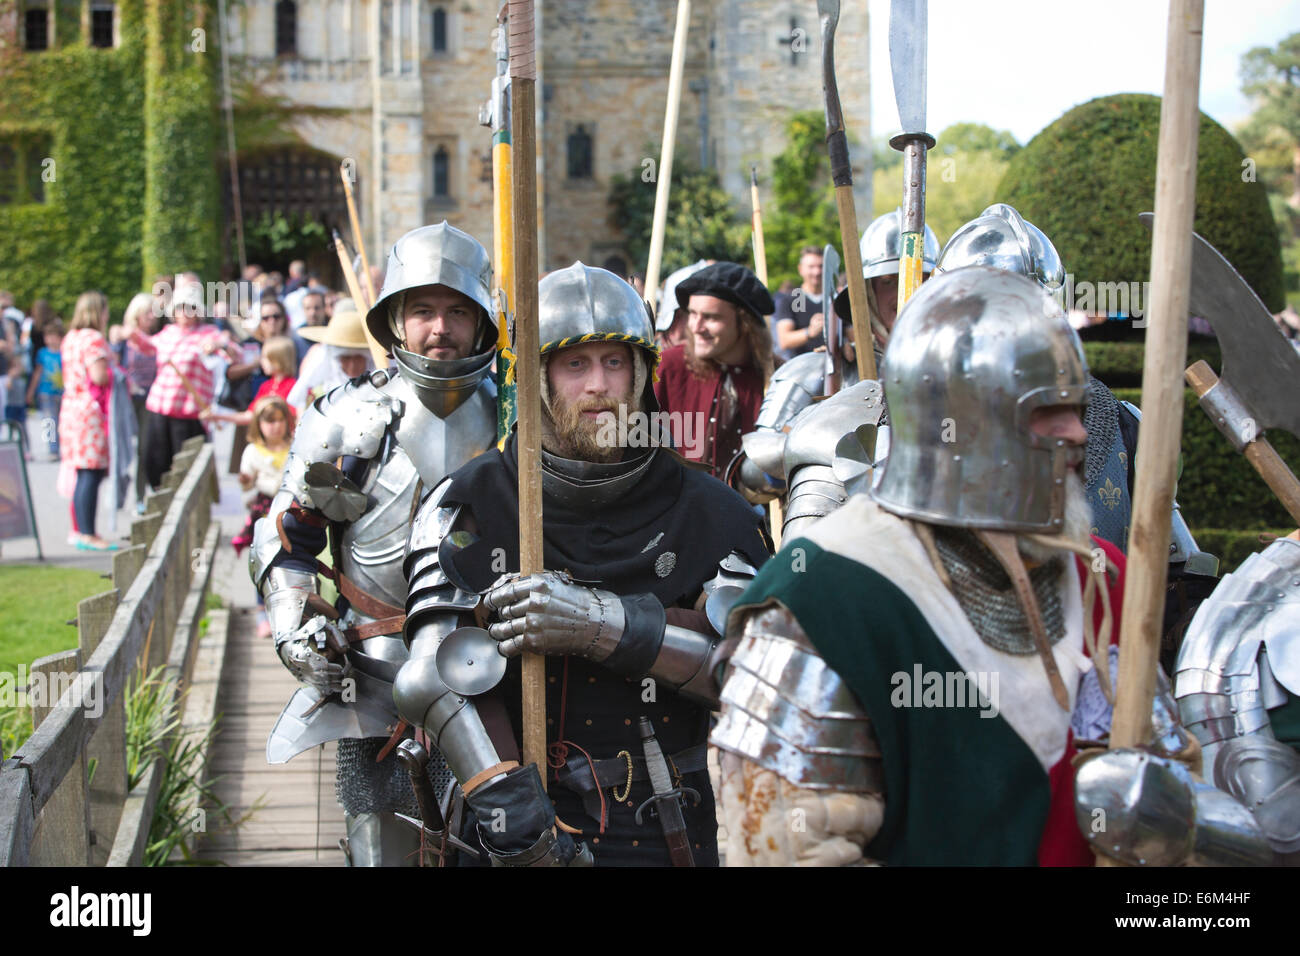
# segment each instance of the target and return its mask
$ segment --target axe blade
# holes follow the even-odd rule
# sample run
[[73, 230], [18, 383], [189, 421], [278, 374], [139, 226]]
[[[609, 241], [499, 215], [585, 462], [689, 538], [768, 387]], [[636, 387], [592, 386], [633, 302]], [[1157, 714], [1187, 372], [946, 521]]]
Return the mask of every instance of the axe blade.
[[[1277, 327], [1271, 313], [1236, 269], [1203, 237], [1193, 232], [1189, 312], [1206, 320], [1214, 328], [1222, 353], [1221, 382], [1225, 382], [1253, 416], [1258, 431], [1280, 427], [1300, 437], [1300, 356]], [[1149, 229], [1153, 229], [1154, 214], [1142, 213], [1138, 218]]]

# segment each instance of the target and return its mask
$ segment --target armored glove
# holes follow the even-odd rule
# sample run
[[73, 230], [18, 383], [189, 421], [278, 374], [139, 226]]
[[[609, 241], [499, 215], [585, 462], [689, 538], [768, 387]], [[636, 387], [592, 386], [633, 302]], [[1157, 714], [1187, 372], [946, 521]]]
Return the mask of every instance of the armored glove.
[[1184, 865], [1268, 865], [1274, 858], [1268, 843], [1250, 812], [1227, 793], [1196, 779], [1180, 762], [1140, 750], [1124, 748], [1105, 751], [1083, 763], [1076, 772], [1075, 813], [1079, 829], [1096, 850], [1131, 865], [1179, 866]]
[[291, 637], [277, 644], [276, 651], [285, 665], [301, 683], [314, 688], [323, 696], [343, 691], [343, 682], [351, 668], [344, 657], [344, 664], [334, 663], [324, 653], [327, 641], [326, 636], [334, 626], [322, 617], [314, 617]]
[[514, 657], [526, 650], [544, 655], [579, 655], [622, 671], [619, 662], [632, 656], [643, 672], [654, 659], [663, 638], [666, 622], [664, 608], [652, 594], [619, 597], [611, 592], [577, 585], [565, 573], [549, 571], [540, 574], [499, 580], [485, 597], [485, 606], [499, 617], [499, 622], [488, 627], [491, 636], [501, 642], [500, 651], [505, 657]]
[[465, 796], [477, 819], [481, 839], [495, 866], [592, 866], [593, 858], [589, 849], [564, 832], [554, 830], [555, 818], [554, 808], [543, 789], [536, 765], [513, 768], [500, 778], [476, 788]]

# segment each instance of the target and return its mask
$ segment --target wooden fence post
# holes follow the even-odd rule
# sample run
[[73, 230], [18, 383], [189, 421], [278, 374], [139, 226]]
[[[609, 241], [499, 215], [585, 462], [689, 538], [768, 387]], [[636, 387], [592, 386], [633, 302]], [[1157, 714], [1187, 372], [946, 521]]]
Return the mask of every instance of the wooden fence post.
[[[87, 758], [84, 750], [46, 802], [36, 818], [30, 852], [30, 864], [40, 866], [86, 866], [90, 861], [88, 840], [90, 827], [87, 794]], [[29, 695], [34, 729], [38, 727], [55, 706], [62, 690], [81, 667], [81, 651], [77, 649], [46, 656], [35, 661], [31, 667]]]
[[[128, 791], [128, 776], [126, 750], [125, 694], [123, 693], [107, 708], [99, 728], [87, 744], [86, 751], [87, 762], [95, 760], [95, 770], [89, 781], [90, 829], [90, 859], [93, 866], [105, 865]], [[78, 603], [78, 629], [82, 660], [89, 660], [108, 629], [123, 590], [118, 589], [87, 598]], [[142, 555], [144, 549], [130, 549]]]

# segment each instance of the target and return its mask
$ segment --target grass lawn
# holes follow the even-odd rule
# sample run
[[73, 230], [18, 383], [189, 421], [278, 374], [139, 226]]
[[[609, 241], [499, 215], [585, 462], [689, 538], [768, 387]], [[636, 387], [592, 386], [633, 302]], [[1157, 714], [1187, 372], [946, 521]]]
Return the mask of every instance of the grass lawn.
[[[110, 583], [95, 571], [47, 566], [10, 565], [0, 567], [0, 671], [9, 675], [10, 686], [17, 684], [20, 665], [27, 669], [38, 658], [77, 646], [77, 630], [64, 622], [75, 618], [79, 600], [108, 589]], [[6, 756], [31, 733], [30, 711], [0, 703], [0, 751]]]
[[28, 666], [38, 657], [77, 647], [77, 630], [64, 622], [75, 618], [78, 601], [111, 588], [111, 583], [95, 571], [47, 566], [12, 565], [0, 567], [0, 671], [15, 672], [20, 664]]

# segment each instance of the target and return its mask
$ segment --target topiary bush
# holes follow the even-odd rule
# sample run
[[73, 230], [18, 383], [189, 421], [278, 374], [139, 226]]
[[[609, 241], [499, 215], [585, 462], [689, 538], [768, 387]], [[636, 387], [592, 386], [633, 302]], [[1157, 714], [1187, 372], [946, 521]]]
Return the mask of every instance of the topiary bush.
[[[1136, 217], [1140, 212], [1153, 210], [1161, 98], [1142, 94], [1121, 94], [1093, 100], [1072, 109], [1042, 131], [1012, 158], [996, 192], [997, 200], [1013, 205], [1053, 241], [1075, 282], [1149, 282], [1151, 235]], [[1283, 273], [1279, 239], [1263, 183], [1243, 181], [1244, 153], [1239, 143], [1222, 127], [1202, 112], [1199, 132], [1195, 228], [1239, 270], [1270, 310], [1279, 311], [1284, 305]]]

